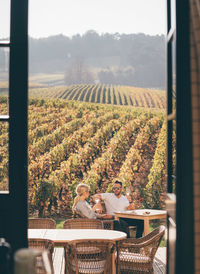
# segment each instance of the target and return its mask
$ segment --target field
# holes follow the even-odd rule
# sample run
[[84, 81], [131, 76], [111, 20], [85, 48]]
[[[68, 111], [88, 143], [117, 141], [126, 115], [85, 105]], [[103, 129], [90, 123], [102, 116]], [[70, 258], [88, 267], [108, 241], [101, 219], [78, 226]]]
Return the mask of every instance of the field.
[[132, 106], [136, 107], [155, 108], [164, 109], [166, 105], [166, 99], [165, 92], [160, 90], [152, 90], [148, 89], [125, 86], [105, 85], [96, 84], [98, 85], [82, 84], [79, 85], [74, 85], [67, 87], [62, 86], [58, 87], [52, 87], [34, 88], [30, 89], [30, 97], [45, 98], [57, 98], [78, 101], [94, 103], [98, 103], [116, 105]]
[[43, 86], [43, 87], [47, 86], [53, 86], [64, 85], [64, 74], [62, 73], [48, 74], [44, 74], [40, 73], [42, 74], [33, 74], [29, 75], [29, 87], [32, 88], [38, 86], [38, 87]]
[[[166, 147], [166, 125], [164, 121], [165, 111], [159, 110], [99, 104], [87, 103], [58, 99], [30, 99], [29, 106], [29, 170], [29, 208], [31, 216], [37, 212], [41, 216], [45, 213], [60, 216], [70, 216], [71, 212], [70, 206], [75, 195], [75, 187], [80, 181], [89, 184], [93, 193], [100, 191], [111, 191], [111, 183], [117, 178], [123, 181], [125, 189], [130, 187], [132, 197], [138, 207], [162, 208], [166, 189], [165, 163]], [[0, 166], [0, 189], [5, 191], [8, 186], [7, 180], [8, 166], [7, 151], [8, 130], [5, 123], [1, 123], [0, 138], [1, 161]], [[7, 114], [6, 98], [1, 97], [1, 114]]]

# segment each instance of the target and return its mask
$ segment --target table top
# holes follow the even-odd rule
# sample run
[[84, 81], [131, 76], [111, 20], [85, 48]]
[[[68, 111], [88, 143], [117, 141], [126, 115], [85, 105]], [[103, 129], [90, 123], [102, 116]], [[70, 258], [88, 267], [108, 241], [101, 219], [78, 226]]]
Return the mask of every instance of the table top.
[[118, 231], [111, 230], [97, 229], [28, 229], [28, 238], [37, 238], [53, 240], [56, 244], [61, 243], [68, 242], [73, 240], [92, 239], [97, 239], [112, 240], [116, 241], [119, 240], [124, 239], [127, 237], [126, 233]]
[[165, 215], [168, 213], [164, 210], [160, 210], [148, 209], [139, 209], [135, 210], [131, 210], [123, 211], [119, 211], [115, 212], [116, 216], [118, 214], [125, 214], [135, 216], [154, 216], [161, 215]]

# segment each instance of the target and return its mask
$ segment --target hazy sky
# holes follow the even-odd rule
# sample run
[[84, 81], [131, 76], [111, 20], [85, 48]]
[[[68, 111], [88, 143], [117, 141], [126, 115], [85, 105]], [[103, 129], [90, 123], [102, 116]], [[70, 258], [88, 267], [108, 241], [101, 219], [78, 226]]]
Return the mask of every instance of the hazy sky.
[[[141, 32], [153, 35], [166, 33], [166, 0], [29, 0], [29, 35], [32, 37], [46, 37], [50, 35], [63, 34], [69, 36], [78, 33], [82, 34], [88, 30], [92, 29], [102, 33], [109, 32], [113, 33], [117, 32], [122, 33], [136, 33]], [[0, 25], [5, 27], [0, 29], [0, 37], [6, 37], [9, 29], [8, 24], [8, 18], [9, 13], [7, 10], [9, 0], [0, 0]]]

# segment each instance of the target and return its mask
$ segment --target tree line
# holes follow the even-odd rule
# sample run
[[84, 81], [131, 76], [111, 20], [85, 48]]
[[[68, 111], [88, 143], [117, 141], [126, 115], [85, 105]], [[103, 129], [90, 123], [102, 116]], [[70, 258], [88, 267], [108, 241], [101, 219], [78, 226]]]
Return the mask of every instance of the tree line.
[[[136, 86], [154, 88], [165, 88], [165, 64], [166, 60], [165, 47], [165, 39], [164, 35], [158, 35], [154, 36], [146, 35], [141, 33], [137, 34], [104, 33], [100, 34], [93, 30], [89, 30], [83, 35], [77, 34], [71, 37], [59, 35], [36, 39], [29, 37], [29, 73], [59, 73], [63, 72], [65, 75], [65, 82], [67, 85], [74, 84], [94, 84], [94, 83]], [[1, 49], [0, 52], [0, 70], [4, 69], [4, 57]]]

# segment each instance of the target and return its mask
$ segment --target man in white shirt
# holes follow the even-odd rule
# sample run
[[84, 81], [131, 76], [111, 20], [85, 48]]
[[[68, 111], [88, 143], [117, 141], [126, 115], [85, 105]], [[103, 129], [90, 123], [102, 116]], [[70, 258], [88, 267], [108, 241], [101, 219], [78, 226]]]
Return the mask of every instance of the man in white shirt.
[[[109, 218], [114, 218], [114, 213], [117, 211], [133, 210], [134, 208], [134, 204], [129, 202], [129, 201], [126, 196], [125, 197], [122, 193], [122, 182], [116, 180], [113, 186], [113, 192], [115, 193], [106, 193], [98, 194], [94, 195], [94, 197], [98, 197], [105, 202], [106, 212], [108, 214]], [[120, 219], [119, 223], [115, 221], [114, 224], [114, 229], [124, 231], [126, 232], [128, 237], [129, 237], [129, 231], [128, 227], [131, 226], [135, 226], [137, 227], [136, 238], [142, 237], [143, 232], [144, 228], [144, 224], [143, 220], [137, 220], [125, 218], [120, 218]]]

